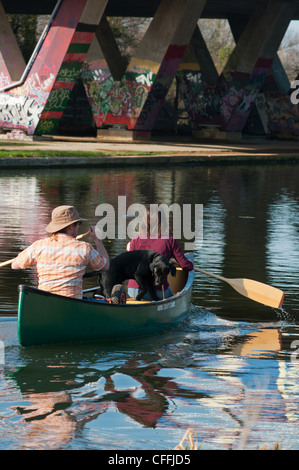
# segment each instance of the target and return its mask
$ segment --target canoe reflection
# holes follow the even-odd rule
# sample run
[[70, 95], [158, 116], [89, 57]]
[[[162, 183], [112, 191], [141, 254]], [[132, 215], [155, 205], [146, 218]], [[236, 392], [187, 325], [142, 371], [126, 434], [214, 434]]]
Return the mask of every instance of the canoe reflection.
[[[185, 362], [190, 355], [195, 360], [196, 350], [203, 351], [201, 342], [163, 344], [164, 362], [157, 351], [132, 352], [124, 348], [121, 352], [102, 351], [84, 346], [78, 346], [66, 352], [63, 348], [33, 350], [29, 353], [22, 350], [22, 357], [31, 363], [15, 370], [4, 369], [4, 376], [11, 389], [18, 389], [22, 396], [17, 406], [11, 407], [14, 421], [18, 420], [18, 433], [19, 448], [42, 449], [68, 448], [84, 434], [96, 433], [90, 445], [102, 446], [117, 445], [112, 437], [114, 431], [112, 415], [118, 412], [117, 426], [121, 428], [121, 414], [128, 418], [140, 428], [164, 428], [168, 425], [179, 427], [188, 427], [192, 421], [199, 436], [207, 436], [214, 443], [228, 449], [236, 447], [241, 442], [243, 430], [248, 420], [266, 427], [272, 423], [272, 414], [267, 407], [279, 409], [281, 422], [294, 422], [298, 418], [297, 403], [292, 403], [291, 398], [297, 382], [298, 372], [279, 357], [283, 353], [280, 330], [276, 328], [263, 328], [237, 338], [234, 344], [227, 345], [224, 352], [220, 350], [208, 355], [198, 352], [198, 363], [193, 362], [191, 367]], [[249, 367], [257, 363], [257, 359], [264, 359], [264, 368], [256, 368], [255, 374], [248, 374]], [[181, 361], [166, 363], [174, 349]], [[223, 423], [215, 427], [215, 421]], [[176, 414], [173, 409], [180, 409]], [[261, 418], [257, 415], [262, 410]]]
[[[29, 366], [22, 367], [17, 370], [6, 370], [6, 379], [14, 382], [22, 394], [22, 405], [15, 408], [16, 415], [22, 418], [24, 435], [22, 436], [23, 448], [56, 448], [63, 447], [89, 423], [97, 418], [102, 414], [110, 410], [117, 410], [143, 426], [154, 428], [162, 416], [166, 414], [173, 397], [182, 397], [186, 392], [183, 387], [178, 386], [170, 377], [159, 376], [162, 366], [152, 363], [144, 365], [144, 361], [140, 361], [138, 357], [126, 361], [123, 365], [104, 371], [93, 368], [84, 368], [72, 366], [67, 364], [63, 366], [49, 365], [38, 370]], [[188, 390], [188, 396], [199, 399], [204, 396], [202, 392]]]
[[276, 351], [280, 351], [282, 347], [281, 334], [280, 330], [274, 329], [268, 328], [270, 329], [262, 329], [258, 331], [252, 333], [245, 336], [239, 344], [232, 348], [232, 353], [241, 356], [246, 357], [250, 357], [258, 355], [260, 358], [263, 353], [267, 353]]

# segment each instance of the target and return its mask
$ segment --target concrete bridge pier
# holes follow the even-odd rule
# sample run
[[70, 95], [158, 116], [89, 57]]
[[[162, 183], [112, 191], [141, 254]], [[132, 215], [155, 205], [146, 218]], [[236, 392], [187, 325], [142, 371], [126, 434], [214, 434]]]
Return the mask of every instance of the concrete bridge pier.
[[[265, 134], [276, 134], [280, 132], [288, 132], [293, 135], [299, 135], [299, 115], [298, 106], [291, 103], [288, 81], [277, 55], [277, 50], [291, 20], [298, 16], [298, 2], [282, 0], [230, 2], [213, 2], [209, 0], [163, 0], [155, 3], [156, 11], [150, 1], [146, 10], [152, 19], [149, 27], [129, 63], [124, 60], [119, 51], [106, 17], [112, 11], [117, 13], [120, 6], [108, 0], [58, 0], [48, 26], [45, 30], [29, 63], [26, 67], [0, 0], [0, 131], [19, 129], [31, 135], [52, 135], [62, 130], [63, 117], [75, 85], [79, 81], [88, 111], [92, 129], [96, 128], [99, 137], [103, 140], [118, 137], [122, 139], [148, 138], [156, 125], [158, 117], [172, 82], [176, 77], [194, 135], [215, 138], [240, 137], [252, 111], [256, 106]], [[211, 17], [213, 5], [220, 9], [220, 17], [227, 15], [237, 45], [219, 76], [198, 26], [198, 20], [202, 17]], [[124, 15], [128, 7], [131, 15], [135, 8], [141, 8], [137, 1], [135, 7], [123, 3]], [[222, 5], [232, 10], [228, 14]]]
[[[155, 124], [158, 115], [170, 86], [176, 74], [196, 25], [197, 20], [200, 16], [207, 0], [188, 0], [184, 2], [177, 0], [162, 0], [140, 44], [122, 76], [119, 70], [113, 77], [113, 71], [103, 53], [105, 37], [100, 32], [97, 36], [97, 53], [94, 43], [92, 46], [82, 73], [88, 97], [91, 104], [99, 135], [103, 138], [115, 135], [128, 137], [129, 131], [132, 137], [149, 136]], [[113, 47], [109, 49], [109, 55], [114, 57], [118, 56], [115, 46], [112, 41]], [[104, 26], [103, 22], [99, 29], [100, 31]]]
[[[56, 55], [53, 59], [54, 71], [57, 67], [57, 72], [55, 76], [55, 81], [52, 87], [41, 115], [37, 126], [34, 133], [38, 135], [45, 134], [54, 134], [70, 97], [71, 92], [79, 76], [85, 59], [90, 46], [94, 38], [98, 25], [103, 15], [108, 0], [76, 0], [76, 4], [67, 0], [63, 0], [61, 9], [65, 8], [64, 25], [66, 22], [69, 28], [62, 28], [58, 19], [57, 21], [58, 31], [65, 29], [68, 35], [63, 44], [59, 44], [60, 61], [57, 61], [55, 43], [49, 41], [49, 48], [52, 48], [51, 53]], [[60, 9], [57, 15], [61, 16], [62, 13]], [[49, 59], [49, 53], [47, 53], [47, 59]]]
[[[196, 25], [190, 42], [185, 54], [182, 62], [179, 67], [176, 77], [178, 84], [179, 93], [183, 100], [189, 119], [195, 137], [210, 137], [214, 138], [220, 135], [218, 127], [212, 124], [210, 127], [207, 122], [203, 130], [199, 130], [202, 118], [209, 118], [208, 112], [213, 104], [214, 91], [219, 78], [218, 73], [207, 46], [198, 25]], [[212, 96], [212, 99], [205, 100], [206, 96]]]
[[22, 55], [11, 27], [6, 14], [0, 1], [0, 88], [4, 87], [20, 79], [25, 69], [25, 62]]
[[[57, 4], [49, 24], [42, 36], [31, 61], [24, 68], [24, 62], [20, 57], [20, 52], [7, 21], [6, 12], [0, 7], [0, 24], [3, 28], [0, 33], [0, 46], [1, 54], [0, 61], [2, 76], [5, 86], [0, 89], [0, 127], [2, 131], [15, 129], [24, 130], [28, 135], [54, 134], [61, 119], [73, 87], [80, 73], [84, 60], [108, 1], [109, 0], [60, 0]], [[20, 77], [22, 67], [22, 77]]]
[[[196, 136], [225, 138], [231, 135], [240, 137], [248, 118], [257, 98], [265, 83], [277, 53], [278, 48], [294, 12], [294, 5], [276, 1], [263, 3], [257, 6], [249, 21], [239, 21], [239, 32], [235, 27], [236, 46], [221, 74], [215, 84], [215, 72], [211, 81], [205, 81], [203, 73], [196, 81], [194, 72], [186, 67], [183, 86], [181, 86], [192, 127]], [[207, 65], [209, 70], [214, 70], [211, 66]]]
[[[229, 81], [230, 85], [230, 93], [235, 91], [236, 93], [231, 102], [224, 103], [224, 111], [223, 130], [230, 131], [242, 131], [258, 95], [264, 84], [267, 76], [271, 68], [279, 46], [288, 27], [294, 12], [294, 6], [280, 2], [271, 2], [262, 6], [258, 6], [255, 13], [242, 34], [235, 50], [228, 62], [222, 75], [225, 81], [226, 76], [230, 73], [230, 66], [234, 65], [234, 61], [239, 62]], [[243, 84], [242, 90], [238, 89], [238, 83], [240, 79]]]
[[[282, 96], [288, 94], [290, 87], [290, 82], [288, 77], [277, 53], [276, 53], [273, 60], [271, 68], [266, 77], [262, 88], [256, 97], [246, 123], [245, 129], [250, 133], [253, 134], [257, 133], [259, 135], [262, 131], [265, 135], [269, 135], [270, 133], [266, 111], [268, 107], [267, 101], [275, 96]], [[236, 16], [228, 18], [232, 33], [236, 42], [237, 43], [249, 20], [247, 16], [243, 17], [234, 17]], [[250, 115], [254, 110], [252, 118]]]

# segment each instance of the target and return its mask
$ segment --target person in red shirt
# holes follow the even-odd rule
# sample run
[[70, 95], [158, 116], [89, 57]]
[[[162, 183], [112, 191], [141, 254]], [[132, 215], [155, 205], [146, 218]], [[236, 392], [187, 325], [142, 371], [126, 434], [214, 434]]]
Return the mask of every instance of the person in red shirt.
[[[128, 251], [137, 250], [155, 250], [157, 253], [162, 254], [170, 261], [173, 257], [184, 271], [192, 271], [194, 267], [192, 262], [185, 256], [178, 242], [171, 236], [169, 236], [167, 223], [165, 214], [162, 208], [151, 210], [147, 206], [143, 219], [139, 233], [128, 243], [127, 248]], [[128, 284], [128, 293], [129, 297], [136, 297], [139, 292], [139, 288], [138, 284], [135, 280], [131, 279]], [[173, 295], [167, 282], [164, 285], [164, 296], [169, 297]], [[163, 298], [162, 285], [156, 288], [157, 297], [161, 299]], [[148, 291], [144, 298], [147, 300], [152, 300], [152, 299]]]

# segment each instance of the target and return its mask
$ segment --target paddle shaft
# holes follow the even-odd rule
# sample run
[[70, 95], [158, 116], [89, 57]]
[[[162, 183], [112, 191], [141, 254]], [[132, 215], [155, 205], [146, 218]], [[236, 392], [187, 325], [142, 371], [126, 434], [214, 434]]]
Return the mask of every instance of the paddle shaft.
[[[15, 258], [8, 260], [4, 262], [0, 263], [0, 268], [10, 264], [14, 261]], [[88, 232], [81, 234], [76, 237], [76, 239], [81, 239], [90, 234], [89, 230]]]
[[1, 263], [0, 266], [1, 267], [3, 267], [12, 263], [15, 258], [11, 259]]
[[194, 271], [199, 272], [227, 283], [238, 292], [242, 295], [250, 299], [263, 304], [270, 307], [277, 308], [281, 307], [284, 297], [283, 291], [273, 287], [260, 282], [248, 279], [243, 278], [237, 279], [230, 279], [214, 274], [208, 272], [198, 268], [194, 267]]
[[77, 240], [78, 238], [78, 240], [83, 238], [89, 235], [90, 233], [90, 231], [87, 232], [82, 234], [81, 234], [76, 237]]
[[202, 273], [211, 277], [215, 278], [224, 282], [226, 282], [229, 280], [221, 276], [211, 273], [208, 272], [204, 270], [197, 268], [194, 267], [194, 271]]

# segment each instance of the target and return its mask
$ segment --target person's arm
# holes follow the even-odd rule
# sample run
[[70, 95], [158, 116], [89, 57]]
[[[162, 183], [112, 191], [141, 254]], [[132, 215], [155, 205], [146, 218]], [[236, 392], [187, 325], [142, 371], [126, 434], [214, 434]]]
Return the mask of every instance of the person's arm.
[[172, 238], [173, 246], [173, 253], [174, 257], [182, 269], [186, 271], [192, 271], [194, 268], [193, 264], [184, 254], [177, 240], [173, 239]]
[[96, 246], [96, 248], [100, 255], [106, 259], [106, 261], [105, 265], [102, 270], [105, 271], [109, 269], [110, 263], [109, 256], [103, 244], [102, 240], [101, 240], [96, 236], [95, 227], [96, 226], [90, 226], [90, 230], [89, 228], [91, 238], [92, 238]]
[[19, 253], [19, 255], [14, 259], [13, 260], [11, 264], [11, 268], [15, 270], [25, 269], [30, 266], [36, 262], [34, 252], [34, 244], [33, 244]]

